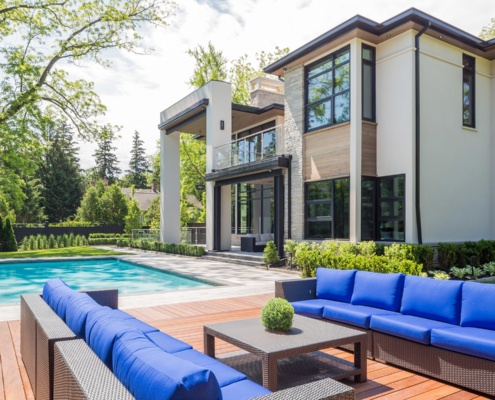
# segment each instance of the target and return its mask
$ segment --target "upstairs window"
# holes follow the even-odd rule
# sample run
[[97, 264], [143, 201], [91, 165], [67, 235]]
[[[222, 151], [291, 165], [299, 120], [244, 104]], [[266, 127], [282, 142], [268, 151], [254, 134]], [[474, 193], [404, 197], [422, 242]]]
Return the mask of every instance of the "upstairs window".
[[475, 58], [467, 55], [463, 54], [463, 126], [475, 128]]
[[375, 48], [364, 44], [362, 46], [362, 119], [365, 120], [375, 122]]
[[347, 47], [307, 67], [305, 76], [306, 80], [306, 108], [305, 113], [306, 131], [311, 131], [343, 122], [349, 121], [350, 117], [350, 98], [349, 94], [350, 84], [350, 58], [349, 47]]

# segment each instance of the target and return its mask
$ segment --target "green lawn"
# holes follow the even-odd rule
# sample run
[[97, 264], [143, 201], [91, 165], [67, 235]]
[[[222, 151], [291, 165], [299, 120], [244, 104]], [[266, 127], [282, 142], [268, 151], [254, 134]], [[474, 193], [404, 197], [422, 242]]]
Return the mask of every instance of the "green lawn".
[[116, 251], [108, 250], [86, 246], [88, 247], [73, 247], [53, 249], [10, 252], [4, 252], [0, 253], [0, 259], [7, 258], [34, 258], [57, 257], [73, 257], [96, 256], [128, 255], [130, 253], [125, 253]]

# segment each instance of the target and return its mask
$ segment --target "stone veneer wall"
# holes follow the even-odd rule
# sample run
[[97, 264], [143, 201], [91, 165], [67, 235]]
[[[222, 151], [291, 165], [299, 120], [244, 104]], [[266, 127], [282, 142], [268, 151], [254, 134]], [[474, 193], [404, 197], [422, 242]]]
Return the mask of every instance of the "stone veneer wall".
[[[291, 238], [295, 240], [300, 240], [304, 239], [304, 193], [303, 170], [303, 143], [304, 121], [304, 68], [302, 65], [286, 71], [285, 76], [285, 152], [292, 155], [291, 172], [292, 172], [291, 217]], [[285, 219], [286, 223], [285, 232], [285, 237], [288, 238], [288, 192], [286, 189], [285, 198]], [[287, 176], [286, 174], [285, 183], [286, 188], [288, 187]]]

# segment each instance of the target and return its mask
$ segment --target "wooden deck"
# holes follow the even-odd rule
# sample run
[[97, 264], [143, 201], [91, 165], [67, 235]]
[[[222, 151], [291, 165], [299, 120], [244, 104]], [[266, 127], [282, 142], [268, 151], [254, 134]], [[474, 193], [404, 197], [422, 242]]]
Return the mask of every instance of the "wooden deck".
[[[158, 306], [149, 308], [138, 308], [126, 311], [138, 318], [177, 338], [187, 342], [199, 351], [203, 351], [203, 335], [202, 328], [205, 323], [210, 323], [257, 317], [261, 308], [272, 295], [255, 296]], [[368, 382], [355, 384], [352, 380], [342, 381], [356, 389], [356, 399], [419, 399], [423, 400], [432, 399], [487, 399], [478, 394], [388, 365], [368, 360]], [[20, 321], [0, 322], [0, 400], [13, 400], [34, 399], [20, 355]], [[217, 340], [215, 351], [219, 354], [239, 350], [230, 344]], [[336, 349], [330, 349], [327, 353], [351, 360], [352, 354]]]

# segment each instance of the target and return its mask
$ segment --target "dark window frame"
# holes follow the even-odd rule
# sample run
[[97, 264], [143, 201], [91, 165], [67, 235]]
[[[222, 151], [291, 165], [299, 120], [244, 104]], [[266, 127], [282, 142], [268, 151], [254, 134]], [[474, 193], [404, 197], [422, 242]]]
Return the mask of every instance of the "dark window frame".
[[[475, 128], [476, 126], [476, 80], [475, 74], [476, 62], [476, 58], [463, 53], [462, 58], [463, 69], [462, 76], [462, 118], [464, 127]], [[465, 116], [466, 108], [464, 90], [464, 86], [466, 79], [468, 79], [471, 78], [471, 87], [470, 87], [468, 111], [470, 115], [470, 122], [466, 122]]]
[[[349, 239], [349, 237], [336, 237], [336, 230], [335, 225], [338, 221], [335, 215], [336, 182], [339, 181], [346, 180], [350, 183], [350, 177], [342, 177], [338, 178], [316, 181], [306, 182], [304, 187], [305, 191], [304, 196], [304, 235], [305, 239], [322, 239], [320, 240], [329, 239]], [[325, 183], [326, 181], [331, 183], [331, 198], [310, 200], [308, 198], [309, 191], [308, 186], [314, 184]], [[309, 234], [309, 222], [329, 222], [331, 226], [330, 229], [331, 232], [329, 236], [324, 238], [316, 237], [311, 237]], [[327, 217], [309, 217], [308, 214], [309, 206], [315, 204], [330, 204], [331, 216]], [[350, 219], [348, 222], [348, 228], [350, 224]], [[348, 217], [350, 210], [347, 210]]]
[[[372, 122], [376, 122], [376, 51], [375, 47], [367, 45], [363, 43], [362, 45], [361, 58], [362, 59], [361, 74], [363, 82], [362, 85], [362, 113], [363, 111], [362, 119], [368, 121]], [[372, 111], [371, 109], [372, 115], [371, 117], [364, 117], [364, 104], [365, 96], [364, 89], [365, 91], [364, 78], [364, 73], [365, 65], [370, 66], [372, 69], [371, 95]], [[371, 50], [373, 59], [369, 60], [365, 59], [363, 55], [365, 50]]]
[[[350, 92], [351, 85], [350, 66], [350, 60], [351, 56], [350, 51], [350, 45], [344, 46], [346, 47], [341, 48], [329, 55], [306, 66], [304, 73], [305, 85], [304, 103], [305, 125], [305, 133], [307, 133], [323, 129], [328, 127], [345, 123], [350, 121], [350, 105], [351, 101]], [[332, 94], [326, 97], [310, 103], [308, 101], [309, 94], [308, 87], [310, 79], [309, 78], [309, 72], [316, 67], [328, 61], [328, 60], [332, 60], [332, 67], [324, 70], [311, 77], [311, 80], [331, 71], [332, 75]], [[331, 99], [330, 123], [313, 128], [308, 128], [309, 122], [308, 116], [310, 107], [328, 102]], [[348, 92], [349, 100], [349, 119], [345, 121], [341, 121], [337, 123], [334, 122], [335, 115], [335, 97], [339, 96]], [[335, 93], [335, 71], [336, 67], [340, 67], [349, 63], [349, 88]], [[348, 53], [348, 60], [340, 64], [336, 65], [334, 60], [346, 52]]]

